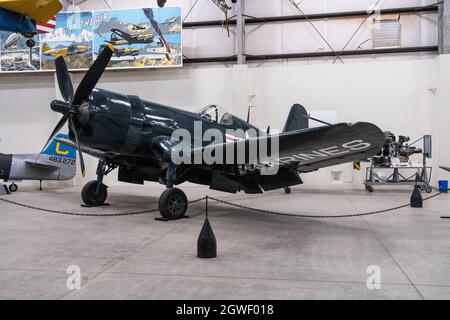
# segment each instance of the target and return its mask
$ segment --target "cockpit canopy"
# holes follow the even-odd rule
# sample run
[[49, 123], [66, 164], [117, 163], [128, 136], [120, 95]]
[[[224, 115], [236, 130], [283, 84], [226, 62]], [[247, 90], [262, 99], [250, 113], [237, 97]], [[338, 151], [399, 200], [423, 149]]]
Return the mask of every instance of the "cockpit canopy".
[[224, 109], [222, 107], [214, 105], [210, 105], [204, 108], [203, 108], [197, 112], [203, 118], [221, 125], [229, 126], [233, 124], [233, 116]]
[[218, 106], [214, 105], [210, 105], [197, 112], [200, 116], [207, 120], [218, 124], [226, 129], [235, 130], [243, 130], [246, 134], [247, 137], [254, 137], [258, 135], [259, 129], [251, 125], [245, 121], [227, 112], [222, 108]]

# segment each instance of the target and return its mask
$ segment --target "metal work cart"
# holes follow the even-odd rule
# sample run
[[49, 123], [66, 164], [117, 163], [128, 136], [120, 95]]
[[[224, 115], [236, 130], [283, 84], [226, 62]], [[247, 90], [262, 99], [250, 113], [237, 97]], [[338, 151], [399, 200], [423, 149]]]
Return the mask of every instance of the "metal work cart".
[[[406, 167], [398, 168], [378, 167], [372, 165], [366, 169], [366, 179], [364, 182], [367, 192], [374, 192], [374, 186], [384, 186], [388, 185], [403, 186], [413, 186], [418, 185], [421, 190], [431, 194], [432, 190], [429, 184], [432, 171], [432, 167]], [[393, 173], [385, 179], [379, 177], [378, 172], [384, 170], [393, 170]], [[418, 174], [421, 179], [416, 179]]]
[[[371, 159], [371, 166], [366, 169], [366, 177], [364, 183], [367, 192], [374, 192], [374, 186], [413, 186], [418, 185], [421, 190], [431, 194], [432, 188], [429, 183], [430, 183], [432, 171], [432, 167], [428, 167], [426, 164], [426, 159], [432, 157], [432, 140], [430, 135], [426, 135], [421, 138], [410, 145], [422, 140], [424, 144], [423, 151], [423, 166], [417, 167], [394, 167], [376, 166]], [[380, 178], [379, 171], [392, 170], [392, 174], [385, 178]]]

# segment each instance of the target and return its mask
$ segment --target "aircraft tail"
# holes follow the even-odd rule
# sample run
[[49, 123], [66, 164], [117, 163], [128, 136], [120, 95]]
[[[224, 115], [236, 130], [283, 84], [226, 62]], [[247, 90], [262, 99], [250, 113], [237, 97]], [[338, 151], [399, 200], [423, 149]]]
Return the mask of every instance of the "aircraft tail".
[[302, 105], [298, 104], [294, 104], [292, 107], [286, 122], [283, 132], [287, 132], [309, 128], [309, 121], [308, 114], [306, 110]]
[[[62, 145], [54, 140], [47, 146], [47, 147], [43, 152], [42, 154], [47, 155], [53, 156], [62, 157], [74, 160], [76, 159], [76, 150], [70, 147], [63, 145]], [[68, 139], [68, 135], [64, 134], [58, 134], [55, 138]]]
[[[73, 148], [53, 140], [47, 147], [43, 152], [41, 156], [45, 162], [50, 162], [54, 165], [60, 168], [59, 173], [59, 180], [69, 180], [76, 176], [76, 163], [77, 151]], [[64, 139], [68, 139], [68, 135], [64, 134], [57, 134], [56, 138]]]

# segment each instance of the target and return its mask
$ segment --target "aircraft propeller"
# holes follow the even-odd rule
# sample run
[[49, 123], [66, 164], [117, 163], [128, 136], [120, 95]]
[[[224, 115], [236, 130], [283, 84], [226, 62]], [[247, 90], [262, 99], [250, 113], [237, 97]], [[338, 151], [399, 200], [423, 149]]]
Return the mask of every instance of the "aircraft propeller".
[[46, 143], [43, 149], [50, 143], [59, 131], [63, 128], [67, 121], [69, 122], [69, 127], [74, 134], [75, 140], [79, 154], [81, 169], [83, 177], [85, 176], [85, 165], [79, 139], [79, 134], [76, 126], [76, 122], [81, 112], [80, 107], [82, 104], [89, 100], [89, 97], [105, 70], [114, 52], [114, 47], [111, 43], [102, 50], [93, 64], [83, 78], [74, 95], [73, 85], [64, 59], [62, 55], [58, 56], [55, 61], [57, 80], [60, 91], [65, 102], [56, 100], [51, 103], [51, 109], [64, 115], [54, 129]]
[[154, 13], [152, 9], [148, 8], [149, 9], [143, 9], [145, 14], [149, 20], [153, 28], [156, 32], [160, 38], [161, 42], [167, 51], [166, 56], [170, 61], [170, 56], [168, 55], [172, 52], [171, 51], [170, 47], [164, 37], [160, 28], [159, 27], [158, 23], [155, 19], [154, 17]]

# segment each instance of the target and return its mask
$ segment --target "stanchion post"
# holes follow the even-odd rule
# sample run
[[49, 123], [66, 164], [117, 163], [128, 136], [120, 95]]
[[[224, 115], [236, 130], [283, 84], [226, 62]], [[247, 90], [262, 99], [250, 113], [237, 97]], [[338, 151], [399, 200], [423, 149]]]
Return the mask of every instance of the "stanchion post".
[[217, 242], [212, 228], [209, 222], [208, 215], [208, 195], [206, 198], [206, 217], [197, 242], [197, 258], [217, 258]]
[[416, 175], [416, 183], [414, 187], [414, 190], [411, 196], [410, 205], [413, 208], [422, 208], [423, 206], [423, 199], [421, 193], [419, 189], [418, 183], [421, 179], [418, 173]]

